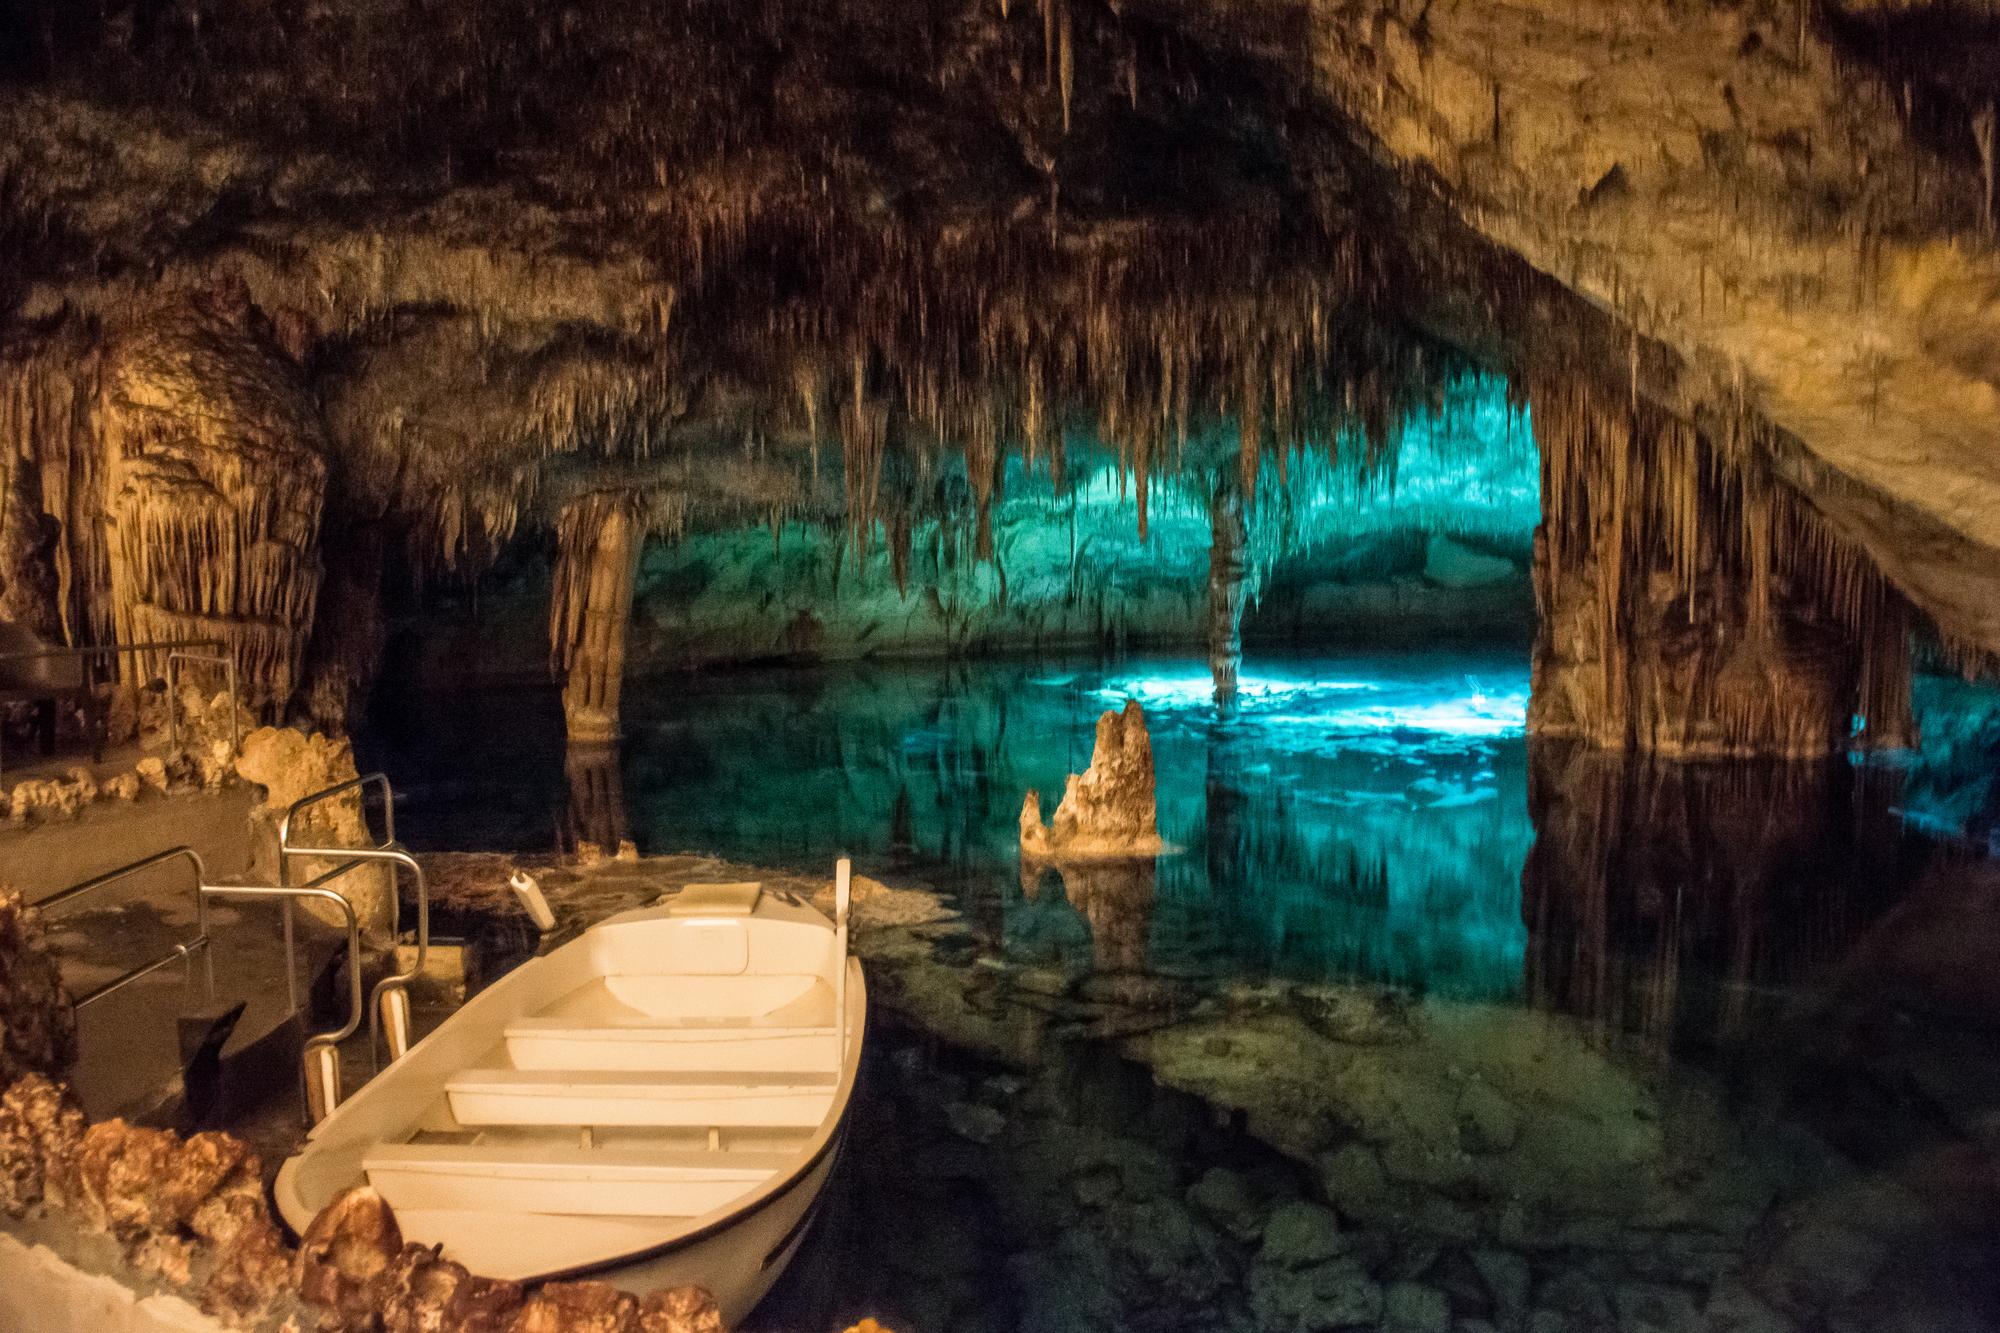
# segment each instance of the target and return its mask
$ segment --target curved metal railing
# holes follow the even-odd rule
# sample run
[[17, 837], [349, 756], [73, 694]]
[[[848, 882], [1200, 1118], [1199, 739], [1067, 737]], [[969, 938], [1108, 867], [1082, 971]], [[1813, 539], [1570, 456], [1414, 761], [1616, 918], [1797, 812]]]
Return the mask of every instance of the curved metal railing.
[[[429, 941], [429, 905], [427, 883], [423, 868], [395, 838], [393, 787], [385, 773], [372, 772], [318, 791], [293, 803], [279, 823], [281, 880], [288, 880], [292, 859], [308, 857], [337, 860], [342, 863], [313, 880], [318, 885], [369, 863], [389, 864], [398, 893], [395, 900], [400, 913], [400, 871], [407, 871], [413, 879], [417, 913], [416, 950], [410, 967], [378, 980], [370, 997], [370, 1059], [378, 1067], [385, 1030], [391, 1063], [408, 1050], [410, 1027], [408, 988], [427, 965]], [[293, 823], [303, 811], [346, 794], [379, 785], [383, 795], [384, 840], [369, 847], [315, 847], [293, 843]], [[288, 963], [289, 968], [292, 921], [286, 916]]]
[[[347, 940], [349, 1001], [347, 1019], [340, 1027], [308, 1035], [304, 1044], [302, 1065], [309, 1117], [316, 1122], [339, 1101], [340, 1081], [338, 1045], [359, 1030], [362, 1010], [362, 953], [358, 918], [346, 897], [325, 885], [353, 866], [338, 866], [301, 885], [209, 885], [203, 860], [191, 847], [177, 846], [112, 870], [64, 890], [35, 905], [44, 913], [63, 909], [79, 899], [151, 868], [182, 860], [192, 869], [196, 911], [196, 934], [154, 959], [136, 966], [74, 1000], [80, 1009], [175, 961], [203, 955], [206, 994], [213, 999], [214, 983], [207, 909], [210, 899], [282, 901], [288, 913], [294, 903], [304, 900], [326, 901], [343, 915]], [[288, 936], [287, 968], [292, 966]]]
[[206, 992], [213, 997], [213, 974], [206, 906], [206, 871], [200, 856], [188, 846], [178, 846], [106, 872], [38, 901], [33, 907], [44, 915], [64, 908], [79, 899], [152, 868], [182, 859], [192, 868], [196, 924], [196, 935], [148, 962], [136, 966], [73, 999], [74, 1007], [80, 1009], [176, 961], [190, 961], [198, 952], [204, 960]]

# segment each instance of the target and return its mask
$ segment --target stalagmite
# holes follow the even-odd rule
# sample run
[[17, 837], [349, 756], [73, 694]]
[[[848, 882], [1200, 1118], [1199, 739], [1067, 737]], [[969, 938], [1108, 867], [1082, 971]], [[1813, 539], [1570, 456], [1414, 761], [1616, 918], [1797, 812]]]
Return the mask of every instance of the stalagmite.
[[1143, 711], [1136, 701], [1129, 701], [1122, 711], [1105, 711], [1098, 720], [1091, 764], [1084, 774], [1071, 774], [1050, 826], [1041, 825], [1039, 792], [1027, 791], [1020, 819], [1021, 851], [1027, 861], [1056, 861], [1155, 856], [1165, 847], [1158, 834], [1155, 780], [1150, 738]]
[[633, 496], [600, 492], [581, 497], [564, 508], [558, 524], [558, 551], [550, 612], [552, 669], [564, 682], [564, 712], [571, 743], [605, 743], [617, 737], [627, 629], [645, 525]]
[[1242, 496], [1227, 484], [1218, 487], [1210, 501], [1211, 544], [1207, 596], [1207, 647], [1217, 706], [1226, 709], [1234, 706], [1241, 660], [1241, 621], [1245, 599], [1244, 521]]

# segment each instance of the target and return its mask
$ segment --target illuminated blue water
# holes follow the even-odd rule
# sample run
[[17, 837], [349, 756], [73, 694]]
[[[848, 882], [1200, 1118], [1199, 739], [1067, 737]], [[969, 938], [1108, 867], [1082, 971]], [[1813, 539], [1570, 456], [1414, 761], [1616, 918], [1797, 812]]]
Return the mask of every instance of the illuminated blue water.
[[[1250, 660], [1234, 717], [1217, 718], [1204, 664], [1174, 657], [1075, 667], [1028, 661], [745, 671], [628, 687], [626, 735], [618, 757], [623, 833], [647, 853], [699, 850], [751, 862], [817, 870], [848, 852], [865, 872], [923, 880], [956, 892], [1003, 931], [1011, 954], [1072, 969], [1156, 969], [1374, 978], [1452, 993], [1500, 997], [1519, 992], [1524, 942], [1519, 875], [1533, 834], [1526, 814], [1526, 663], [1518, 652], [1491, 651]], [[390, 767], [406, 796], [403, 826], [418, 844], [536, 849], [554, 844], [570, 794], [553, 697], [543, 692], [493, 692], [383, 727], [365, 758]], [[1016, 847], [1022, 795], [1038, 788], [1051, 812], [1067, 775], [1088, 766], [1097, 716], [1130, 698], [1146, 708], [1153, 736], [1161, 834], [1175, 848], [1148, 871], [1140, 933], [1092, 930], [1074, 886], [1054, 874], [1023, 884]]]

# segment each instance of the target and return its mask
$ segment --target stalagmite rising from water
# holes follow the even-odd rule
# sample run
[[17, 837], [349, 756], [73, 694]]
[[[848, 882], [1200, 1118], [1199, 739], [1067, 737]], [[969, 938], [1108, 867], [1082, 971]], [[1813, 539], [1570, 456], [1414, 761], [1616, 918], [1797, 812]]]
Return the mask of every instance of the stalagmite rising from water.
[[1241, 660], [1241, 621], [1245, 600], [1244, 521], [1242, 499], [1239, 493], [1225, 484], [1217, 489], [1209, 505], [1212, 538], [1207, 593], [1207, 645], [1216, 703], [1224, 709], [1234, 706]]
[[626, 635], [645, 526], [631, 497], [598, 492], [578, 499], [565, 508], [558, 523], [558, 554], [550, 612], [552, 667], [564, 680], [564, 712], [572, 743], [602, 743], [617, 736]]

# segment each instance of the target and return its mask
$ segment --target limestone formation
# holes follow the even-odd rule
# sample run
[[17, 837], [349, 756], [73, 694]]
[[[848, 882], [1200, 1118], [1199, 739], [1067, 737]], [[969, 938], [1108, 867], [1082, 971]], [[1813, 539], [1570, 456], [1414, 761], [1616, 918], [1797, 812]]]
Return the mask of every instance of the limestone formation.
[[70, 998], [63, 986], [60, 969], [48, 949], [40, 912], [25, 904], [18, 890], [0, 886], [0, 1083], [31, 1073], [59, 1076], [73, 1063], [76, 1055], [76, 1019]]
[[1164, 845], [1158, 835], [1152, 751], [1143, 711], [1135, 699], [1121, 711], [1106, 711], [1098, 720], [1092, 762], [1084, 774], [1070, 776], [1050, 827], [1041, 825], [1039, 792], [1026, 793], [1021, 818], [1021, 849], [1026, 861], [1156, 856]]
[[631, 615], [634, 581], [645, 532], [644, 522], [630, 496], [598, 494], [576, 501], [563, 512], [558, 529], [558, 557], [550, 615], [552, 668], [564, 682], [564, 713], [571, 742], [600, 745], [616, 738], [628, 623]]
[[403, 1250], [403, 1238], [389, 1205], [373, 1189], [364, 1185], [344, 1191], [319, 1212], [301, 1238], [295, 1261], [294, 1280], [303, 1300], [337, 1315], [354, 1316], [369, 1310], [369, 1289]]
[[[318, 733], [309, 734], [290, 728], [265, 727], [246, 735], [234, 769], [243, 779], [263, 786], [265, 795], [255, 814], [260, 827], [256, 852], [260, 873], [277, 875], [277, 826], [298, 799], [357, 777], [351, 742]], [[376, 840], [368, 828], [360, 790], [321, 803], [303, 813], [292, 829], [294, 845], [344, 848], [373, 846]], [[395, 877], [382, 865], [361, 865], [327, 885], [350, 899], [363, 930], [373, 941], [386, 941], [394, 933], [396, 918]], [[294, 884], [313, 877], [338, 864], [330, 859], [300, 858], [290, 869]], [[331, 924], [338, 924], [338, 913], [326, 905], [307, 904], [307, 908]]]
[[65, 1181], [74, 1182], [76, 1153], [86, 1127], [85, 1115], [67, 1087], [38, 1073], [22, 1073], [0, 1090], [0, 1209], [15, 1217], [51, 1198], [60, 1203], [66, 1198]]
[[[220, 639], [235, 658], [252, 708], [282, 711], [300, 678], [320, 580], [318, 533], [325, 476], [323, 427], [296, 365], [278, 349], [241, 279], [223, 279], [208, 288], [162, 299], [115, 334], [105, 355], [102, 408], [103, 489], [112, 527], [103, 554], [109, 584], [109, 626], [123, 643]], [[164, 659], [143, 664], [142, 677], [164, 673]]]

